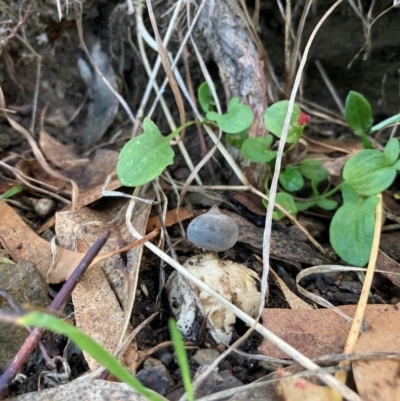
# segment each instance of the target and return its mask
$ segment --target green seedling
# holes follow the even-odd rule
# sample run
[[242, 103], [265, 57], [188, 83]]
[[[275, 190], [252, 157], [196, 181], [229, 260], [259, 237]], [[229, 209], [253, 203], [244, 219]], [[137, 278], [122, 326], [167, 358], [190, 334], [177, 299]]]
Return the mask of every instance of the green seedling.
[[[400, 121], [400, 114], [391, 117], [380, 123], [373, 126], [372, 111], [370, 104], [362, 95], [356, 92], [350, 92], [345, 102], [345, 118], [353, 132], [360, 137], [366, 149], [358, 153], [348, 160], [343, 170], [343, 204], [333, 217], [330, 232], [331, 243], [335, 250], [346, 262], [358, 266], [364, 265], [369, 256], [373, 231], [374, 205], [376, 205], [376, 195], [389, 187], [392, 183], [400, 167], [399, 156], [399, 144], [396, 138], [388, 142], [383, 152], [373, 149], [368, 135]], [[122, 150], [116, 170], [122, 183], [128, 186], [136, 186], [144, 184], [159, 176], [165, 168], [173, 162], [174, 152], [169, 143], [182, 129], [197, 122], [188, 123], [167, 136], [163, 136], [155, 124], [146, 118], [143, 123], [144, 133], [128, 142]], [[233, 97], [229, 103], [227, 113], [219, 114], [214, 111], [215, 105], [209, 86], [205, 83], [199, 87], [198, 95], [201, 106], [206, 113], [207, 119], [201, 124], [216, 124], [226, 135], [226, 140], [234, 146], [240, 148], [244, 157], [255, 163], [268, 163], [273, 168], [277, 152], [271, 149], [274, 137], [248, 138], [247, 131], [253, 121], [253, 114], [250, 108]], [[327, 210], [335, 210], [338, 206], [338, 201], [329, 198], [341, 189], [341, 184], [327, 192], [320, 192], [320, 187], [327, 179], [327, 173], [320, 161], [304, 159], [296, 166], [286, 166], [280, 174], [279, 181], [284, 191], [277, 194], [276, 203], [282, 206], [292, 215], [315, 206]], [[288, 108], [289, 101], [281, 101], [268, 107], [264, 115], [265, 127], [275, 136], [280, 138]], [[287, 143], [292, 144], [288, 151], [299, 141], [309, 117], [301, 111], [298, 105], [294, 105], [290, 121]], [[293, 194], [299, 191], [305, 192], [311, 186], [311, 193], [309, 197], [295, 202]], [[280, 219], [285, 216], [279, 211], [274, 211], [274, 219]], [[269, 183], [268, 175], [264, 182]], [[266, 183], [266, 194], [269, 191]], [[348, 253], [348, 249], [355, 250]]]
[[[268, 107], [264, 115], [264, 120], [266, 128], [273, 134], [279, 138], [281, 138], [284, 122], [288, 109], [289, 101], [280, 101]], [[301, 111], [299, 106], [295, 104], [293, 110], [290, 120], [290, 124], [286, 142], [289, 143], [293, 143], [298, 142], [303, 132], [305, 126], [309, 120], [309, 116]]]
[[17, 323], [23, 326], [38, 327], [57, 333], [61, 333], [69, 338], [81, 349], [90, 355], [111, 373], [130, 386], [139, 393], [151, 401], [165, 401], [165, 398], [142, 385], [141, 382], [131, 375], [121, 363], [98, 343], [80, 330], [61, 319], [53, 315], [37, 311], [33, 311], [18, 318]]
[[1, 194], [0, 195], [0, 200], [6, 199], [10, 198], [23, 191], [25, 189], [21, 186], [15, 186], [6, 191], [5, 193]]
[[215, 102], [211, 91], [207, 82], [203, 82], [200, 86], [198, 90], [198, 99], [201, 107], [205, 113], [210, 112], [208, 111], [213, 111], [215, 107]]
[[186, 392], [187, 399], [190, 401], [194, 401], [194, 395], [190, 373], [189, 364], [182, 337], [173, 318], [170, 318], [168, 322], [169, 329], [174, 348], [176, 354], [182, 377], [183, 384]]
[[373, 126], [372, 109], [370, 104], [364, 96], [354, 91], [350, 91], [345, 102], [345, 117], [349, 127], [353, 130], [354, 134], [361, 137], [363, 145], [367, 149], [372, 149], [373, 147], [368, 137], [368, 134], [379, 131], [393, 124], [400, 122], [400, 113], [393, 116]]

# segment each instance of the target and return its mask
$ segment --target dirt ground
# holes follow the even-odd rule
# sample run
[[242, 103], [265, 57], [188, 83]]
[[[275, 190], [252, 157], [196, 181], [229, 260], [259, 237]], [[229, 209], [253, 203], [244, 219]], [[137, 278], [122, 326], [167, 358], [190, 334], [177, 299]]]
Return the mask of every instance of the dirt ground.
[[[147, 60], [143, 59], [137, 14], [142, 6], [144, 27], [154, 36], [145, 2], [71, 1], [61, 5], [61, 22], [56, 2], [0, 1], [0, 83], [9, 117], [26, 130], [40, 147], [52, 168], [78, 183], [81, 194], [103, 185], [107, 175], [114, 171], [119, 152], [137, 127], [131, 117], [141, 120], [148, 115], [156, 95], [150, 90], [149, 101], [142, 107], [149, 81], [146, 64], [151, 71], [158, 56], [145, 41]], [[306, 1], [294, 2], [291, 12], [291, 39], [285, 39], [285, 22], [277, 2], [266, 0], [252, 2], [220, 0], [213, 2], [191, 2], [192, 19], [198, 7], [204, 7], [176, 69], [196, 93], [206, 69], [214, 82], [223, 110], [231, 96], [240, 96], [252, 108], [256, 117], [267, 105], [289, 97], [298, 61], [312, 32], [334, 1], [312, 2], [298, 46], [299, 55], [291, 56]], [[345, 124], [332, 92], [343, 102], [350, 90], [362, 93], [372, 105], [375, 123], [400, 112], [400, 44], [400, 10], [388, 0], [374, 3], [372, 17], [367, 14], [372, 1], [343, 2], [325, 21], [313, 40], [296, 101], [312, 118], [305, 132], [310, 149], [314, 140], [334, 146], [351, 147], [358, 141]], [[71, 227], [55, 229], [54, 211], [61, 211], [73, 195], [70, 184], [43, 171], [28, 139], [3, 116], [0, 120], [0, 195], [17, 184], [23, 184], [24, 191], [12, 198], [9, 204], [28, 227], [48, 241], [57, 234], [59, 246], [68, 248], [60, 237], [72, 236], [74, 224], [90, 221], [103, 221], [94, 231], [89, 226], [77, 234], [77, 251], [84, 253], [104, 225], [112, 227], [115, 250], [132, 242], [118, 212], [126, 202], [98, 196], [83, 205], [90, 208], [90, 217], [79, 216], [79, 223], [70, 215]], [[141, 255], [122, 254], [114, 266], [103, 269], [109, 281], [115, 269], [119, 278], [112, 284], [117, 306], [123, 309], [134, 284], [137, 289], [129, 325], [134, 329], [153, 313], [158, 314], [137, 333], [134, 347], [142, 362], [147, 355], [161, 361], [172, 381], [166, 388], [154, 388], [171, 400], [179, 399], [183, 392], [179, 368], [170, 344], [155, 350], [159, 345], [169, 341], [168, 320], [172, 314], [164, 286], [173, 269], [146, 248]], [[248, 193], [219, 190], [188, 191], [181, 205], [199, 216], [215, 204], [237, 220], [240, 231], [239, 243], [232, 249], [218, 254], [223, 259], [245, 264], [262, 277], [262, 237], [265, 225], [265, 208], [259, 199]], [[296, 289], [296, 276], [304, 269], [314, 265], [340, 262], [333, 253], [321, 254], [297, 232], [288, 218], [272, 224], [271, 265], [288, 289], [305, 302], [312, 303]], [[254, 331], [239, 347], [240, 353], [232, 353], [219, 364], [220, 372], [230, 372], [219, 381], [227, 385], [204, 384], [209, 393], [251, 383], [276, 371], [279, 363], [258, 359], [263, 336]], [[313, 274], [303, 278], [302, 287], [336, 305], [357, 305], [362, 288], [359, 273], [338, 272], [333, 274]], [[178, 206], [176, 185], [185, 182], [191, 172], [180, 150], [176, 147], [174, 162], [167, 170], [171, 178], [160, 180], [161, 194], [151, 187], [146, 196], [160, 200], [162, 207], [148, 208], [142, 212], [141, 233], [147, 233], [145, 219], [164, 214], [163, 207], [172, 210]], [[151, 241], [181, 262], [201, 251], [182, 237], [190, 221], [182, 218], [182, 224], [164, 224], [165, 236]], [[62, 336], [46, 336], [42, 342], [51, 355], [57, 353], [65, 358], [72, 370], [67, 381], [72, 381], [94, 366]], [[37, 349], [23, 367], [24, 380], [13, 382], [6, 392], [7, 397], [37, 391], [40, 372], [50, 370]], [[231, 168], [218, 151], [198, 173], [203, 185], [240, 185]], [[329, 225], [332, 213], [312, 209], [297, 216], [325, 250], [329, 250]], [[222, 350], [206, 328], [204, 317], [198, 317], [198, 331], [187, 342], [192, 378], [201, 364], [196, 359], [199, 350]], [[172, 132], [164, 108], [179, 126], [180, 115], [171, 84], [162, 91], [165, 106], [157, 103], [151, 117], [164, 135]], [[369, 303], [393, 305], [400, 301], [400, 289], [387, 276], [375, 275]], [[186, 131], [184, 144], [195, 166], [200, 162], [214, 142], [202, 131], [193, 126]], [[160, 36], [164, 37], [175, 9], [173, 1], [154, 0], [152, 5]], [[266, 171], [243, 160], [237, 150], [227, 147], [252, 185], [262, 190]], [[174, 57], [187, 31], [189, 23], [184, 2], [168, 45], [168, 50]], [[288, 309], [293, 307], [277, 280], [270, 276], [267, 308]], [[396, 231], [387, 233], [381, 249], [395, 261], [399, 261]], [[145, 384], [165, 380], [164, 376], [146, 376], [147, 370], [154, 373], [155, 369], [132, 364]], [[398, 178], [387, 196], [390, 212], [398, 214]], [[90, 62], [95, 63], [118, 95], [124, 100], [126, 107], [108, 90]], [[74, 300], [69, 299], [63, 312], [72, 319], [80, 316]], [[248, 327], [239, 319], [234, 325], [233, 341], [244, 335]], [[52, 209], [41, 213], [35, 206], [40, 198], [51, 199]], [[184, 99], [186, 122], [197, 118], [190, 103]], [[64, 280], [49, 281], [51, 298], [59, 291]], [[154, 76], [159, 87], [166, 76], [162, 66]], [[263, 136], [257, 122], [251, 126], [251, 136]], [[139, 259], [137, 283], [129, 265]], [[14, 256], [6, 240], [1, 237], [4, 254]], [[246, 27], [246, 11], [257, 26], [253, 30]], [[62, 160], [72, 160], [67, 152], [80, 159], [67, 167]], [[52, 372], [59, 378], [64, 369], [59, 365]], [[40, 388], [50, 388], [55, 384], [45, 381]], [[0, 220], [8, 221], [10, 214], [3, 213]], [[384, 146], [387, 136], [385, 132], [379, 139]], [[330, 156], [340, 158], [343, 154], [338, 150]], [[21, 178], [27, 177], [33, 186], [28, 186]], [[92, 295], [78, 302], [90, 303]], [[196, 50], [202, 55], [203, 66], [199, 61]], [[57, 141], [56, 146], [42, 131]], [[123, 193], [133, 193], [128, 188], [122, 188]], [[37, 188], [47, 189], [48, 193], [38, 192]]]

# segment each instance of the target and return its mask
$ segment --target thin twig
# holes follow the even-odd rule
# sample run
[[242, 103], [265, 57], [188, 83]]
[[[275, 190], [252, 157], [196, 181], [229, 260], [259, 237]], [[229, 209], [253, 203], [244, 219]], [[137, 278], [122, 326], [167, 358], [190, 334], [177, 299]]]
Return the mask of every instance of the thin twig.
[[[59, 310], [65, 303], [69, 297], [86, 270], [99, 252], [107, 240], [110, 234], [110, 230], [104, 230], [82, 259], [81, 261], [66, 282], [47, 309], [49, 312]], [[40, 328], [34, 328], [3, 374], [0, 378], [0, 399], [4, 399], [5, 395], [5, 391], [25, 362], [28, 356], [32, 351], [44, 333], [44, 330]]]
[[1, 55], [2, 50], [8, 43], [12, 38], [16, 36], [18, 31], [21, 27], [26, 21], [30, 14], [32, 10], [32, 4], [29, 4], [26, 9], [24, 15], [20, 21], [16, 24], [8, 36], [7, 36], [2, 40], [0, 42], [0, 53]]

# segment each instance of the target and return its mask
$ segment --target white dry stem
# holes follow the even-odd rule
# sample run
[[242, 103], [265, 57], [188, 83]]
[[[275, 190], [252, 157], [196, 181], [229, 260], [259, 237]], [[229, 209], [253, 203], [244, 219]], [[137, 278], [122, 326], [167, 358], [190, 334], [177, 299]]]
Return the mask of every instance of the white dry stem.
[[[263, 274], [261, 284], [261, 292], [264, 297], [267, 292], [268, 286], [269, 256], [270, 254], [270, 239], [272, 231], [272, 226], [270, 223], [272, 220], [274, 208], [283, 153], [289, 129], [291, 117], [297, 92], [299, 87], [302, 75], [307, 59], [310, 48], [319, 29], [328, 17], [333, 11], [343, 0], [337, 0], [322, 17], [312, 32], [305, 48], [302, 59], [299, 66], [291, 93], [286, 116], [278, 149], [274, 173], [272, 180], [270, 189], [268, 206], [266, 216], [266, 224], [263, 239]], [[260, 305], [260, 315], [262, 310]]]
[[[277, 336], [241, 310], [232, 304], [203, 282], [194, 275], [188, 271], [180, 264], [149, 241], [143, 243], [148, 249], [167, 263], [202, 290], [206, 292], [212, 296], [222, 304], [226, 308], [232, 312], [240, 319], [250, 326], [254, 325], [256, 330], [265, 338], [271, 342], [290, 357], [306, 369], [313, 370], [320, 369], [320, 367], [298, 351]], [[349, 401], [361, 401], [360, 397], [346, 386], [329, 374], [321, 373], [317, 375], [322, 381], [334, 389]], [[133, 238], [138, 239], [143, 238], [132, 225], [131, 221], [131, 217], [135, 204], [134, 200], [130, 200], [126, 214], [126, 224]]]
[[[177, 127], [162, 95], [164, 89], [160, 89], [156, 81], [156, 77], [160, 66], [161, 66], [161, 58], [158, 56], [152, 71], [143, 44], [143, 38], [150, 47], [157, 51], [158, 51], [156, 42], [145, 28], [142, 17], [142, 7], [139, 7], [136, 14], [137, 28], [137, 34], [141, 56], [147, 73], [149, 76], [149, 81], [142, 99], [142, 101], [137, 114], [137, 120], [132, 132], [132, 136], [135, 136], [152, 88], [154, 88], [157, 97], [155, 98], [160, 100], [163, 111], [170, 127], [171, 131], [175, 131]], [[177, 3], [172, 17], [163, 41], [166, 48], [180, 11], [180, 4]], [[194, 171], [194, 165], [186, 148], [183, 141], [178, 141], [178, 146], [187, 165], [190, 171]], [[200, 177], [196, 174], [195, 178], [198, 184], [203, 185]], [[149, 119], [152, 113], [151, 111], [148, 115]], [[171, 60], [170, 52], [168, 54]], [[179, 60], [177, 56], [175, 60]], [[175, 74], [178, 70], [174, 70]]]

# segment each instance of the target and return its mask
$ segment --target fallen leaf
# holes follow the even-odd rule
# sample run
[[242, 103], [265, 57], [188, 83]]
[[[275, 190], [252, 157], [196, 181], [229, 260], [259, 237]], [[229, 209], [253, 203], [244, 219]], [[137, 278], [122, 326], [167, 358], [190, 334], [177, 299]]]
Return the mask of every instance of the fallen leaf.
[[79, 159], [79, 157], [64, 145], [50, 135], [43, 129], [41, 129], [40, 134], [39, 143], [44, 155], [50, 161], [56, 166], [64, 170], [68, 170], [69, 166], [71, 169], [71, 163], [75, 160]]
[[[379, 250], [378, 254], [375, 269], [381, 274], [390, 280], [394, 284], [400, 287], [400, 275], [399, 277], [400, 269], [400, 264], [398, 263], [383, 252]], [[381, 242], [382, 244], [382, 239]]]
[[[195, 214], [193, 210], [189, 210], [185, 208], [181, 207], [180, 208], [176, 208], [168, 211], [166, 214], [164, 223], [167, 228], [177, 223], [188, 219], [194, 216]], [[149, 218], [146, 229], [146, 233], [147, 233], [156, 229], [161, 229], [161, 224], [158, 216], [154, 216]]]
[[[77, 201], [76, 209], [78, 210], [85, 206], [86, 206], [102, 198], [103, 196], [103, 184], [102, 184], [79, 194]], [[112, 191], [120, 187], [121, 187], [121, 183], [117, 177], [112, 177], [106, 188], [107, 190]], [[55, 216], [51, 218], [37, 230], [38, 235], [43, 232], [47, 229], [51, 227], [55, 224]], [[62, 212], [71, 210], [71, 205], [67, 205], [61, 210]]]
[[[295, 401], [299, 400], [304, 401], [324, 401], [335, 400], [330, 387], [317, 385], [300, 377], [292, 377], [284, 378], [279, 381], [279, 385], [284, 401]], [[278, 373], [278, 377], [284, 377], [284, 373], [281, 369]]]
[[[136, 291], [137, 283], [142, 251], [142, 244], [127, 253], [127, 265], [120, 254], [113, 256], [87, 270], [83, 278], [78, 284], [72, 294], [74, 306], [76, 325], [101, 344], [109, 351], [113, 352], [119, 344], [119, 339], [130, 316]], [[59, 242], [63, 247], [72, 249], [75, 243], [78, 251], [85, 252], [105, 227], [111, 229], [111, 234], [99, 256], [103, 254], [125, 246], [132, 242], [132, 237], [126, 227], [124, 213], [117, 217], [121, 208], [126, 201], [121, 202], [113, 202], [110, 207], [99, 210], [92, 210], [86, 207], [75, 212], [60, 212], [56, 214], [56, 231]], [[132, 223], [138, 232], [144, 233], [150, 207], [147, 203], [138, 202], [132, 218]], [[137, 352], [134, 341], [129, 346], [123, 357], [124, 363], [130, 371], [134, 373], [137, 367]], [[84, 354], [91, 369], [95, 369], [99, 364], [88, 355]], [[126, 334], [129, 334], [133, 329], [129, 327]]]
[[[8, 251], [14, 261], [19, 262], [29, 260], [34, 263], [41, 274], [46, 278], [49, 271], [52, 265], [52, 256], [50, 243], [38, 236], [5, 201], [0, 201], [0, 241], [5, 249]], [[59, 283], [67, 279], [82, 259], [83, 254], [67, 250], [60, 247], [56, 247], [56, 259], [54, 267], [48, 279], [48, 283]]]
[[285, 283], [274, 270], [270, 267], [270, 270], [272, 274], [277, 282], [283, 293], [287, 302], [288, 302], [292, 309], [293, 310], [313, 310], [314, 308], [300, 298], [289, 289]]
[[[328, 309], [301, 310], [281, 309], [264, 309], [262, 315], [263, 325], [299, 351], [311, 359], [314, 359], [324, 355], [342, 353], [348, 334], [351, 324], [336, 313]], [[263, 354], [275, 358], [287, 358], [287, 355], [281, 351], [272, 344], [268, 340], [264, 340], [258, 350]], [[387, 305], [367, 305], [366, 314], [367, 325], [374, 320], [389, 307]], [[356, 305], [337, 306], [338, 308], [349, 316], [353, 317], [356, 309]]]
[[[382, 359], [366, 359], [352, 362], [353, 372], [358, 391], [361, 397], [365, 401], [387, 401], [391, 400], [395, 401], [400, 399], [400, 379], [399, 375], [400, 367], [400, 361], [396, 360]], [[385, 311], [372, 322], [366, 332], [361, 333], [355, 348], [355, 353], [384, 352], [400, 352], [400, 313], [399, 304], [395, 305], [386, 305]]]

